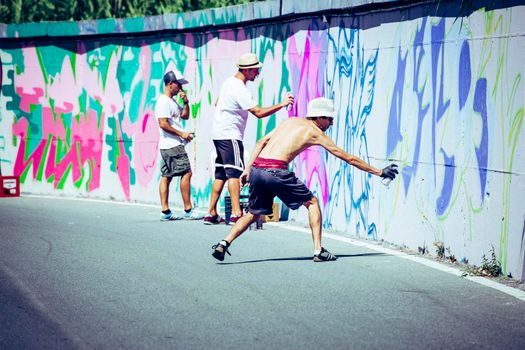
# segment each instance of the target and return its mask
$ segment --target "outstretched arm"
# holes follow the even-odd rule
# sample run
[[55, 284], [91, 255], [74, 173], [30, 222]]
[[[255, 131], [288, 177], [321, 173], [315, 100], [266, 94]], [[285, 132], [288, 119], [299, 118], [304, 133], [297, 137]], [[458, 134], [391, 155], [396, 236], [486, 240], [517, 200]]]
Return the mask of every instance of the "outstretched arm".
[[349, 164], [356, 167], [361, 170], [378, 176], [382, 176], [382, 170], [374, 167], [369, 164], [363, 160], [346, 152], [340, 148], [336, 146], [334, 142], [327, 136], [323, 134], [317, 136], [315, 143], [320, 145], [333, 155], [343, 160]]
[[292, 95], [288, 94], [283, 101], [275, 105], [268, 107], [262, 107], [258, 106], [258, 105], [248, 110], [251, 113], [260, 119], [271, 115], [275, 113], [281, 109], [289, 105], [293, 105], [294, 101], [294, 99]]

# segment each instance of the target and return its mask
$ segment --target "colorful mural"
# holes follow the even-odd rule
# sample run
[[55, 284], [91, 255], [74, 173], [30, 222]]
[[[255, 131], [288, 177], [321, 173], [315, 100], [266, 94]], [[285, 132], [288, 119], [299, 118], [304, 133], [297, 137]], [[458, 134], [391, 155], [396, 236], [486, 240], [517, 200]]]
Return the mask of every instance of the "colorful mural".
[[[192, 105], [192, 117], [184, 127], [197, 133], [195, 141], [187, 146], [194, 171], [192, 195], [198, 207], [207, 208], [211, 189], [213, 151], [210, 126], [215, 98], [223, 80], [234, 73], [237, 56], [250, 51], [257, 53], [264, 64], [258, 79], [248, 85], [262, 106], [277, 103], [288, 90], [296, 96], [296, 106], [263, 120], [249, 119], [244, 146], [250, 151], [258, 139], [286, 117], [304, 115], [308, 101], [319, 96], [333, 97], [339, 114], [329, 134], [340, 147], [380, 168], [394, 161], [400, 165], [401, 175], [387, 188], [377, 178], [359, 171], [321, 149], [311, 148], [299, 156], [293, 164], [295, 172], [313, 189], [323, 205], [323, 225], [347, 234], [395, 243], [414, 249], [425, 247], [432, 252], [432, 242], [441, 241], [458, 259], [465, 258], [475, 264], [494, 246], [506, 273], [521, 277], [525, 268], [525, 204], [522, 199], [525, 188], [525, 134], [523, 128], [524, 105], [522, 20], [524, 5], [487, 11], [482, 8], [462, 17], [407, 15], [408, 9], [397, 10], [394, 21], [380, 12], [357, 16], [310, 17], [266, 25], [159, 36], [152, 34], [135, 39], [128, 37], [73, 37], [58, 41], [5, 40], [0, 45], [1, 72], [0, 163], [3, 174], [21, 176], [22, 192], [104, 198], [124, 201], [158, 203], [158, 127], [152, 111], [162, 88], [162, 74], [171, 67], [179, 69], [191, 83], [187, 89]], [[290, 219], [305, 220], [306, 210], [290, 213]], [[170, 196], [180, 206], [181, 196]]]

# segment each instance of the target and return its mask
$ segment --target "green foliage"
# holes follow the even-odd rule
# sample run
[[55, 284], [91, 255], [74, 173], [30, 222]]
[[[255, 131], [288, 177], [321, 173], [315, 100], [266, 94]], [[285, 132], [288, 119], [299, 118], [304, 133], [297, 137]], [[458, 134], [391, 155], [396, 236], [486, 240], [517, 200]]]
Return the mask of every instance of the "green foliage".
[[95, 4], [94, 18], [98, 19], [109, 18], [111, 17], [111, 5], [110, 0], [92, 0]]
[[437, 241], [432, 244], [436, 247], [436, 252], [437, 258], [441, 260], [445, 260], [454, 264], [457, 260], [455, 257], [451, 252], [451, 251], [450, 247], [445, 248], [443, 242], [442, 242]]
[[13, 17], [11, 13], [11, 7], [4, 4], [0, 4], [0, 23], [5, 23], [10, 20], [9, 19]]
[[482, 261], [480, 266], [467, 266], [461, 276], [466, 276], [471, 275], [478, 276], [497, 277], [502, 275], [502, 270], [501, 265], [496, 256], [494, 246], [492, 246], [491, 251], [491, 258], [486, 258], [485, 253], [482, 257]]
[[442, 242], [437, 241], [432, 244], [436, 247], [436, 254], [439, 259], [444, 259], [445, 257], [445, 250], [444, 246]]
[[77, 10], [78, 5], [76, 0], [55, 0], [55, 6], [56, 10], [55, 13], [55, 17], [58, 20], [66, 21], [70, 21], [74, 19], [75, 18], [75, 14]]
[[28, 22], [53, 21], [73, 21], [110, 18], [120, 18], [141, 17], [183, 12], [248, 3], [257, 0], [40, 0], [36, 1], [24, 0], [0, 0], [0, 23], [13, 24]]

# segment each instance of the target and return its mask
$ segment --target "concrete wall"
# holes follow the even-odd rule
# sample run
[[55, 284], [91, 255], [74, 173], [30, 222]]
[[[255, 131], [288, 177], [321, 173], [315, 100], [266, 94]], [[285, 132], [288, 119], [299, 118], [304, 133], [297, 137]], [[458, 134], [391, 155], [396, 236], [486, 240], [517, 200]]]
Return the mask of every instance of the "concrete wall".
[[[262, 106], [279, 102], [287, 91], [293, 92], [298, 102], [290, 112], [284, 110], [265, 120], [250, 119], [245, 138], [246, 149], [251, 150], [258, 138], [292, 115], [304, 115], [308, 100], [323, 95], [334, 99], [339, 116], [328, 134], [341, 147], [380, 168], [394, 161], [401, 166], [401, 176], [386, 189], [377, 178], [360, 172], [319, 149], [310, 149], [295, 159], [294, 170], [317, 195], [322, 203], [324, 226], [336, 229], [345, 235], [388, 241], [415, 249], [424, 246], [433, 254], [435, 241], [443, 242], [455, 257], [477, 265], [493, 245], [505, 271], [519, 278], [524, 276], [525, 234], [525, 179], [524, 88], [523, 77], [525, 50], [524, 25], [525, 6], [523, 2], [469, 2], [469, 7], [453, 2], [361, 1], [344, 5], [335, 0], [320, 8], [303, 1], [271, 2], [189, 14], [137, 20], [93, 22], [102, 29], [80, 31], [92, 22], [43, 24], [40, 31], [33, 25], [1, 26], [0, 163], [3, 175], [20, 175], [24, 193], [100, 198], [134, 202], [158, 203], [159, 159], [157, 146], [158, 127], [153, 115], [154, 102], [162, 90], [162, 74], [171, 67], [177, 67], [192, 82], [188, 89], [192, 104], [192, 117], [185, 127], [198, 133], [195, 141], [187, 147], [194, 168], [193, 196], [198, 207], [207, 208], [211, 188], [213, 151], [210, 128], [214, 102], [223, 79], [235, 73], [236, 57], [253, 50], [265, 64], [257, 81], [248, 84]], [[306, 210], [290, 212], [290, 220], [306, 221]], [[171, 198], [177, 204], [182, 203], [175, 182]]]

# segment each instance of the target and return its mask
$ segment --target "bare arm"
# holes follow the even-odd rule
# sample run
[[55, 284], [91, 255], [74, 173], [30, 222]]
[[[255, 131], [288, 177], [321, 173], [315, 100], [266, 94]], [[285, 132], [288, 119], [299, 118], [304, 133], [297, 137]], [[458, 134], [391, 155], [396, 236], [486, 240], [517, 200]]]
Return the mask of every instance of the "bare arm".
[[294, 99], [292, 95], [287, 95], [283, 101], [275, 105], [268, 107], [262, 107], [258, 106], [258, 105], [248, 110], [251, 113], [260, 119], [271, 115], [283, 108], [294, 103]]
[[183, 106], [183, 108], [181, 112], [180, 118], [184, 120], [188, 120], [189, 118], [190, 113], [189, 112], [189, 103], [187, 102], [185, 102]]
[[189, 110], [189, 103], [188, 98], [185, 91], [181, 89], [181, 90], [179, 94], [180, 97], [183, 101], [183, 107], [181, 113], [180, 118], [184, 120], [188, 120], [190, 115]]
[[261, 152], [267, 144], [271, 138], [271, 136], [274, 133], [275, 129], [269, 133], [259, 140], [256, 145], [244, 170], [240, 177], [241, 185], [242, 186], [248, 182], [249, 180], [249, 173], [252, 165], [255, 161]]
[[181, 131], [172, 127], [168, 121], [168, 118], [159, 118], [158, 120], [160, 128], [169, 133], [173, 134], [182, 138], [190, 142], [193, 138], [191, 134], [186, 132]]
[[370, 173], [374, 175], [381, 176], [382, 170], [374, 167], [367, 163], [363, 160], [346, 152], [340, 148], [335, 145], [335, 144], [329, 137], [322, 133], [321, 133], [315, 137], [315, 143], [323, 147], [329, 152], [335, 156], [343, 160], [349, 164], [356, 167], [361, 170]]

